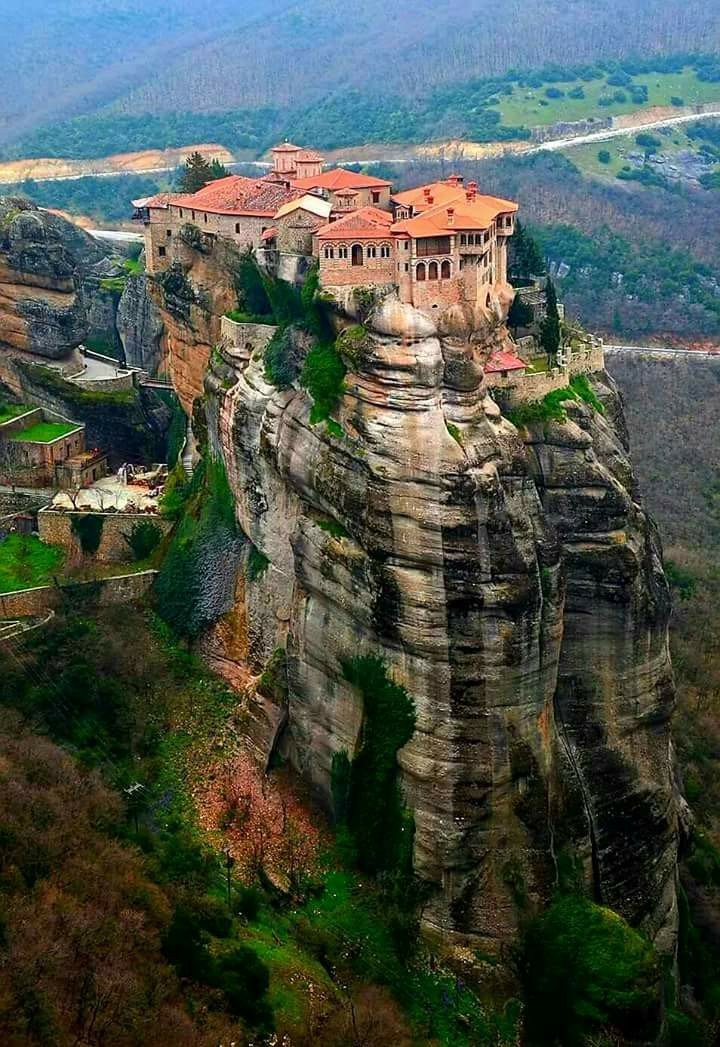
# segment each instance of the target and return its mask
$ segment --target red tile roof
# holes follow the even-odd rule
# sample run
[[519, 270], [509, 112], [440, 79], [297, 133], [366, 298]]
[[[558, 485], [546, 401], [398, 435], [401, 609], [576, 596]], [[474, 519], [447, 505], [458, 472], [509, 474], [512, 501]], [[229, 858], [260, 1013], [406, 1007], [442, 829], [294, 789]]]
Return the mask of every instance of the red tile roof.
[[367, 206], [358, 209], [345, 216], [334, 221], [318, 230], [317, 235], [319, 240], [342, 240], [371, 239], [389, 236], [392, 216], [387, 212], [371, 206]]
[[491, 354], [484, 368], [485, 373], [494, 373], [513, 370], [525, 369], [526, 363], [511, 351], [499, 350]]
[[260, 239], [263, 241], [274, 239], [277, 235], [277, 227], [271, 227], [262, 231]]
[[213, 181], [195, 193], [176, 196], [171, 202], [176, 205], [217, 214], [267, 216], [272, 217], [281, 205], [303, 194], [299, 191], [288, 187], [284, 184], [262, 179], [252, 179], [236, 175], [231, 175], [224, 178]]
[[286, 141], [275, 146], [270, 150], [272, 153], [283, 152], [297, 152], [301, 151], [301, 147]]
[[[500, 214], [514, 213], [518, 208], [517, 203], [472, 191], [473, 182], [463, 187], [454, 175], [451, 179], [417, 187], [398, 194], [394, 194], [392, 198], [395, 203], [415, 211], [415, 217], [400, 221], [393, 227], [393, 231], [405, 232], [414, 237], [432, 236], [444, 233], [466, 230], [487, 229]], [[448, 209], [452, 209], [452, 214], [448, 215]]]
[[318, 153], [312, 150], [302, 149], [294, 158], [295, 162], [322, 162], [325, 158]]
[[291, 186], [304, 189], [323, 188], [333, 191], [338, 189], [383, 188], [391, 186], [391, 182], [368, 175], [350, 171], [344, 168], [336, 168], [317, 175], [308, 176], [291, 180]]

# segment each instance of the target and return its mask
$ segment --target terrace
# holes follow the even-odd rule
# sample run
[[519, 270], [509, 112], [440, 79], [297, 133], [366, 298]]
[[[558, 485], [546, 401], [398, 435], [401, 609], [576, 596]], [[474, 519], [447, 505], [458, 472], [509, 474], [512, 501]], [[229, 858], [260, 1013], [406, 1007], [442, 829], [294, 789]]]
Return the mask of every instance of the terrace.
[[9, 438], [13, 441], [49, 444], [56, 440], [82, 429], [82, 426], [75, 423], [60, 421], [38, 421], [24, 429], [11, 434]]

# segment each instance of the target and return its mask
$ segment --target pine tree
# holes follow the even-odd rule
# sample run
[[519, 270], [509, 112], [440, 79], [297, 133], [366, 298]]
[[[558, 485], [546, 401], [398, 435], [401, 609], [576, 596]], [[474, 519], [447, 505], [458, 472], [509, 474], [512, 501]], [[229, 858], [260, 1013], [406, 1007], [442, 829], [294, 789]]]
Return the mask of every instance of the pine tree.
[[546, 288], [546, 313], [540, 328], [540, 344], [546, 355], [549, 368], [554, 365], [555, 359], [561, 343], [560, 322], [556, 293], [552, 281], [548, 278]]
[[543, 259], [536, 241], [518, 219], [515, 228], [515, 232], [510, 241], [510, 248], [509, 269], [512, 279], [516, 281], [525, 281], [534, 276], [542, 275], [546, 271]]
[[211, 181], [228, 176], [229, 171], [215, 158], [210, 162], [198, 151], [194, 151], [185, 161], [179, 183], [179, 191], [190, 194], [196, 192]]
[[508, 324], [513, 330], [516, 336], [519, 327], [527, 327], [532, 323], [533, 317], [533, 308], [516, 294], [511, 305], [508, 316]]

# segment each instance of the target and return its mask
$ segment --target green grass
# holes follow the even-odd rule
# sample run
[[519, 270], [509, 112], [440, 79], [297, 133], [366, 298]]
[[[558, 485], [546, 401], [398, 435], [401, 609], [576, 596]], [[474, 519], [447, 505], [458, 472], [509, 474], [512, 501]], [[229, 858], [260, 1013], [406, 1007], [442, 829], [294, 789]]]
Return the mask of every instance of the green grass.
[[[629, 153], [643, 153], [643, 147], [636, 142], [637, 133], [642, 133], [642, 128], [636, 131], [606, 141], [566, 147], [562, 152], [583, 174], [606, 179], [614, 179], [623, 168], [630, 165], [627, 157]], [[671, 158], [683, 151], [699, 153], [703, 143], [701, 138], [691, 139], [680, 125], [667, 128], [655, 128], [649, 132], [661, 142], [660, 146], [655, 150], [656, 155]], [[599, 161], [598, 154], [605, 150], [610, 156], [610, 160], [607, 164]]]
[[[693, 69], [686, 67], [683, 71], [676, 73], [654, 73], [638, 74], [632, 77], [633, 85], [646, 85], [648, 92], [647, 102], [640, 104], [632, 100], [630, 88], [620, 88], [607, 84], [607, 77], [590, 81], [577, 79], [560, 82], [552, 85], [565, 93], [563, 98], [547, 98], [545, 93], [550, 84], [537, 88], [523, 87], [515, 84], [511, 96], [501, 96], [493, 108], [500, 113], [502, 124], [506, 126], [540, 126], [552, 124], [558, 121], [576, 121], [591, 117], [614, 116], [656, 106], [669, 106], [673, 97], [681, 98], [686, 106], [715, 101], [720, 102], [720, 83], [700, 81]], [[627, 100], [606, 107], [598, 105], [598, 99], [604, 95], [613, 95], [616, 90], [623, 90]], [[569, 98], [568, 92], [581, 85], [585, 98]]]
[[22, 535], [14, 533], [7, 536], [0, 544], [0, 592], [5, 593], [43, 585], [49, 582], [64, 560], [64, 553], [62, 549], [42, 542], [34, 535]]
[[19, 405], [0, 403], [0, 425], [32, 409], [25, 405]]
[[49, 443], [76, 430], [78, 426], [72, 423], [50, 422], [39, 422], [12, 435], [10, 439], [20, 442], [28, 442]]

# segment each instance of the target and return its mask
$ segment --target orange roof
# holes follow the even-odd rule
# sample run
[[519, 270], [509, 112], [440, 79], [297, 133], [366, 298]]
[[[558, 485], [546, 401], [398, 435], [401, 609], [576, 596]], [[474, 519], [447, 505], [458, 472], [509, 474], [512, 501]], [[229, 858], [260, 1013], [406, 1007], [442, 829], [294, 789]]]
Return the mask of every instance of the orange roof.
[[393, 226], [393, 233], [403, 233], [415, 238], [442, 235], [465, 230], [487, 230], [499, 215], [517, 211], [518, 204], [490, 196], [476, 195], [469, 198], [465, 190], [459, 191], [455, 187], [453, 196], [449, 197], [442, 193], [445, 198], [442, 202], [437, 202], [434, 192], [429, 195], [435, 202], [429, 204], [424, 196], [425, 207], [419, 209], [420, 213], [414, 217], [396, 222]]
[[161, 208], [166, 208], [168, 204], [174, 201], [178, 194], [170, 193], [160, 193], [149, 197], [131, 201], [132, 205], [138, 208], [152, 207]]
[[263, 241], [274, 239], [277, 235], [277, 227], [271, 227], [262, 231], [260, 239]]
[[[464, 187], [456, 176], [447, 180], [420, 186], [392, 196], [394, 202], [415, 212], [415, 217], [398, 222], [393, 230], [406, 232], [413, 236], [431, 236], [443, 232], [466, 229], [487, 229], [498, 215], [516, 212], [519, 206], [515, 202], [474, 192], [474, 182]], [[454, 214], [448, 223], [447, 207], [453, 208]], [[418, 215], [429, 221], [425, 223], [419, 221]]]
[[371, 206], [366, 206], [332, 222], [318, 230], [317, 235], [319, 240], [339, 240], [372, 239], [389, 235], [392, 216], [387, 212]]
[[218, 214], [255, 215], [272, 217], [282, 204], [303, 195], [296, 190], [288, 188], [285, 184], [261, 179], [252, 179], [237, 175], [231, 175], [224, 178], [212, 181], [195, 193], [176, 196], [171, 202], [176, 205]]
[[511, 351], [499, 350], [491, 354], [484, 368], [485, 373], [493, 373], [514, 370], [525, 369], [526, 363]]
[[305, 189], [322, 188], [333, 191], [339, 189], [382, 188], [391, 186], [391, 182], [368, 175], [350, 171], [344, 168], [337, 168], [318, 174], [290, 180], [293, 187]]
[[301, 151], [301, 147], [286, 141], [277, 145], [270, 150], [272, 153], [281, 152], [297, 152]]
[[322, 162], [325, 158], [318, 153], [311, 150], [304, 149], [299, 152], [295, 158], [295, 162]]

